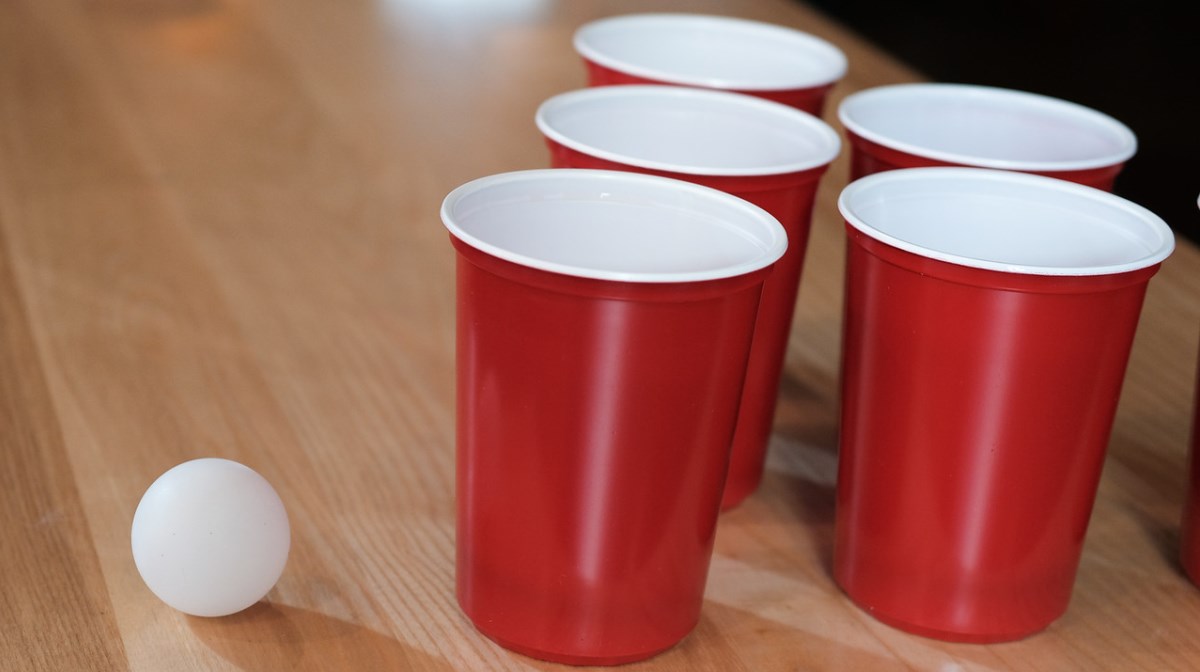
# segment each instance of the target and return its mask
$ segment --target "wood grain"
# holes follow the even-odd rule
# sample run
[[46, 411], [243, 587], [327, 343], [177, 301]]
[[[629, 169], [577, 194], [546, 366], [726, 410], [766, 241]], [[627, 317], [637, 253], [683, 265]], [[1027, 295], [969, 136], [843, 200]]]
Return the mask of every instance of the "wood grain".
[[[852, 68], [831, 101], [864, 87], [920, 77], [813, 10], [781, 0], [702, 1], [390, 0], [326, 3], [313, 0], [14, 0], [0, 4], [0, 578], [0, 669], [9, 670], [530, 670], [564, 669], [507, 652], [476, 633], [453, 601], [453, 256], [436, 211], [445, 192], [472, 177], [548, 163], [531, 115], [543, 98], [584, 84], [569, 38], [577, 26], [601, 15], [657, 9], [731, 14], [798, 27], [832, 40], [847, 52]], [[1022, 642], [990, 646], [951, 645], [913, 637], [879, 624], [851, 605], [830, 580], [844, 233], [833, 203], [847, 176], [844, 154], [822, 184], [766, 479], [759, 493], [722, 518], [701, 624], [678, 647], [631, 670], [1188, 670], [1200, 665], [1200, 593], [1183, 578], [1175, 560], [1200, 321], [1200, 251], [1185, 242], [1151, 283], [1071, 608], [1050, 630]], [[286, 573], [266, 601], [224, 620], [188, 618], [158, 602], [140, 581], [129, 551], [129, 522], [143, 490], [170, 465], [204, 455], [247, 462], [277, 486], [293, 521], [293, 550]]]

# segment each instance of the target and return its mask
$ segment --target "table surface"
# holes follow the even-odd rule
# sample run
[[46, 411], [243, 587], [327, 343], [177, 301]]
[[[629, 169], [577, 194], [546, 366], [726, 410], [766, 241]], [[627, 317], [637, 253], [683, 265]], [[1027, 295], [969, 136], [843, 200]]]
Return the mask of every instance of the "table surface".
[[[797, 27], [832, 40], [848, 53], [851, 69], [830, 103], [859, 88], [920, 78], [855, 35], [804, 7], [781, 0], [670, 2], [578, 0], [385, 0], [330, 3], [313, 0], [15, 0], [0, 4], [0, 665], [3, 669], [514, 670], [558, 668], [502, 650], [476, 632], [454, 603], [453, 254], [437, 212], [444, 193], [475, 176], [548, 164], [531, 116], [543, 98], [584, 85], [584, 72], [570, 45], [574, 28], [598, 16], [657, 8], [731, 14]], [[852, 606], [830, 579], [843, 234], [834, 204], [848, 172], [844, 152], [823, 182], [788, 358], [767, 476], [758, 494], [721, 518], [701, 623], [679, 646], [631, 669], [662, 670], [1169, 670], [1200, 666], [1200, 592], [1185, 581], [1175, 560], [1200, 321], [1200, 251], [1184, 242], [1151, 283], [1069, 612], [1042, 634], [1004, 645], [950, 645], [891, 630]], [[214, 620], [183, 616], [158, 601], [141, 582], [128, 549], [131, 517], [144, 489], [164, 470], [199, 456], [224, 456], [253, 466], [275, 485], [290, 511], [294, 540], [287, 571], [265, 601], [238, 615]]]

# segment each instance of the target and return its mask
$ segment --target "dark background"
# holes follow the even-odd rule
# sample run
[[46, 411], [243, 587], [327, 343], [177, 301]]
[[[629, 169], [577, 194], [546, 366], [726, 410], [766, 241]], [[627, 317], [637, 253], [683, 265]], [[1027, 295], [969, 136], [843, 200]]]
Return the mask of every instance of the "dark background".
[[1128, 0], [1124, 1], [1030, 0], [805, 0], [935, 81], [980, 84], [1023, 90], [1070, 100], [1109, 114], [1129, 126], [1138, 137], [1138, 152], [1117, 179], [1115, 192], [1154, 211], [1179, 233], [1200, 243], [1200, 93], [1200, 3], [1196, 0]]

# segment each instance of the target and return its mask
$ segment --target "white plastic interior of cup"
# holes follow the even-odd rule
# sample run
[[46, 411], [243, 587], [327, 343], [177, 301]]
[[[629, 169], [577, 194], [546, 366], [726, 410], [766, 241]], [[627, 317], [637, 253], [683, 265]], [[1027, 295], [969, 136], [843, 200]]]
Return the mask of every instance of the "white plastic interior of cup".
[[741, 94], [670, 86], [637, 85], [589, 88], [557, 95], [544, 102], [536, 112], [536, 124], [546, 137], [584, 154], [632, 166], [697, 175], [752, 176], [798, 172], [829, 164], [840, 151], [840, 137], [830, 126], [813, 116], [781, 104]]
[[555, 169], [507, 173], [477, 179], [452, 191], [442, 204], [442, 222], [461, 241], [491, 255], [528, 267], [580, 277], [640, 283], [688, 282], [733, 277], [769, 266], [782, 256], [787, 246], [785, 229], [769, 214], [755, 205], [713, 189], [673, 179], [614, 171]]
[[1174, 248], [1174, 235], [1162, 219], [1140, 206], [1103, 191], [1053, 178], [1003, 171], [969, 168], [916, 168], [874, 174], [849, 184], [839, 197], [839, 208], [849, 224], [870, 237], [915, 254], [968, 267], [1023, 274], [1065, 276], [1107, 275], [1148, 267], [1164, 260]]
[[580, 56], [606, 67], [632, 75], [669, 83], [749, 91], [785, 90], [808, 88], [834, 83], [844, 76], [847, 66], [846, 56], [829, 42], [800, 31], [776, 25], [727, 17], [685, 14], [632, 14], [598, 20], [584, 25], [574, 35], [574, 45]]
[[890, 85], [860, 91], [843, 99], [838, 108], [839, 121], [852, 133], [888, 148], [936, 160], [987, 168], [1038, 172], [1094, 169], [1119, 164], [1134, 156], [1137, 146], [1135, 134], [1116, 119], [1081, 105], [1045, 96], [1012, 90], [972, 85], [939, 83]]

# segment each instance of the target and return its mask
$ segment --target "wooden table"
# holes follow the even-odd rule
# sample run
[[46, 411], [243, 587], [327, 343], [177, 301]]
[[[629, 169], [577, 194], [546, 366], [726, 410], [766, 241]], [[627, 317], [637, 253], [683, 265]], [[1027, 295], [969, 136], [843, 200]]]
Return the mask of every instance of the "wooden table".
[[[313, 0], [9, 0], [0, 8], [0, 669], [517, 670], [558, 668], [509, 653], [477, 634], [453, 601], [453, 255], [437, 213], [443, 194], [469, 178], [548, 163], [531, 114], [544, 97], [583, 85], [583, 71], [569, 43], [576, 26], [602, 15], [657, 8], [732, 14], [794, 26], [828, 38], [847, 51], [852, 68], [830, 103], [855, 89], [919, 77], [839, 26], [787, 1], [384, 0], [330, 3]], [[1019, 643], [988, 646], [950, 645], [905, 634], [878, 623], [851, 605], [830, 580], [843, 233], [833, 202], [847, 175], [844, 155], [824, 180], [796, 318], [768, 476], [758, 494], [722, 518], [701, 624], [676, 649], [630, 669], [665, 670], [1180, 670], [1200, 667], [1200, 593], [1182, 577], [1175, 558], [1200, 317], [1200, 251], [1185, 242], [1152, 282], [1071, 607], [1048, 631]], [[220, 619], [188, 618], [160, 603], [141, 582], [128, 550], [131, 516], [144, 489], [164, 470], [199, 456], [223, 456], [250, 464], [276, 485], [292, 516], [293, 544], [289, 566], [267, 600], [239, 615]]]

